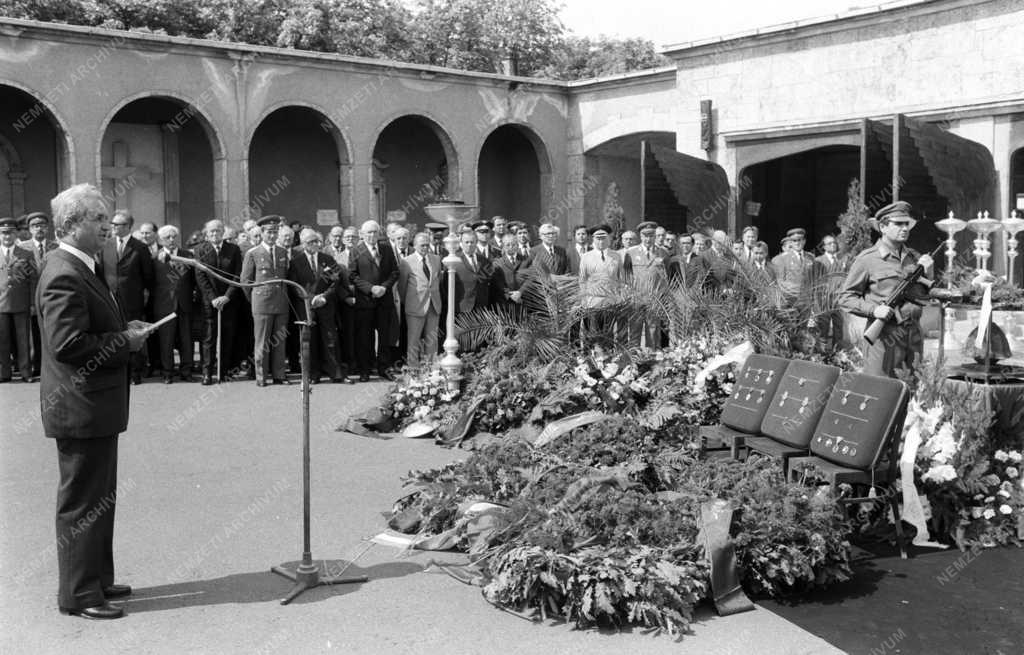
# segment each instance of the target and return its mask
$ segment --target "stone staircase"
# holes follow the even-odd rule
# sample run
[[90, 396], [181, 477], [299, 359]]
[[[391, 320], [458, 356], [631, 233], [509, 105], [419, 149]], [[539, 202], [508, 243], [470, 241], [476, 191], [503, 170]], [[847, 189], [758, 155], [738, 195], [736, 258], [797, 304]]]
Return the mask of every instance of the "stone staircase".
[[[661, 186], [661, 178], [670, 191], [677, 206], [682, 208], [682, 223], [692, 229], [726, 229], [728, 225], [730, 187], [724, 171], [713, 163], [683, 154], [671, 149], [651, 144], [646, 167], [649, 180]], [[654, 221], [652, 210], [664, 212], [668, 219], [672, 219], [671, 208], [666, 206], [664, 188], [655, 187], [655, 197], [647, 196], [647, 216]], [[661, 175], [659, 180], [655, 182], [655, 169]]]

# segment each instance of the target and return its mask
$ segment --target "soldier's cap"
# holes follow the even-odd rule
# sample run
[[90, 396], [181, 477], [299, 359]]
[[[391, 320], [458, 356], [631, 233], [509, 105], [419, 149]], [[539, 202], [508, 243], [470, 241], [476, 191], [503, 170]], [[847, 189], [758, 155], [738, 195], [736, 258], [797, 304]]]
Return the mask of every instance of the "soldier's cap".
[[31, 226], [35, 224], [39, 224], [50, 225], [50, 219], [49, 215], [43, 212], [32, 212], [25, 217], [27, 225]]
[[508, 223], [508, 227], [513, 230], [516, 231], [523, 229], [527, 227], [525, 223], [521, 221], [512, 221]]
[[612, 230], [610, 226], [604, 223], [602, 223], [590, 228], [588, 233], [592, 236], [606, 236], [611, 233]]
[[433, 232], [447, 231], [448, 226], [442, 223], [435, 222], [425, 223], [425, 228]]
[[473, 231], [477, 231], [484, 230], [491, 231], [493, 228], [493, 224], [491, 221], [481, 220], [483, 221], [478, 221], [472, 224]]
[[18, 228], [18, 219], [11, 217], [4, 217], [0, 219], [0, 232], [5, 233], [11, 231], [16, 231]]
[[255, 222], [260, 228], [269, 226], [278, 227], [283, 222], [283, 218], [278, 215], [268, 215], [260, 218]]
[[747, 226], [742, 230], [741, 235], [745, 235], [747, 232], [751, 232], [755, 235], [755, 239], [759, 234], [759, 229], [755, 226]]
[[910, 215], [911, 205], [904, 201], [896, 201], [880, 209], [875, 213], [873, 227], [877, 228], [885, 222], [896, 222], [907, 223], [911, 229], [916, 225], [916, 220]]
[[636, 232], [642, 234], [646, 232], [654, 233], [658, 227], [657, 223], [650, 221], [640, 222], [636, 229]]

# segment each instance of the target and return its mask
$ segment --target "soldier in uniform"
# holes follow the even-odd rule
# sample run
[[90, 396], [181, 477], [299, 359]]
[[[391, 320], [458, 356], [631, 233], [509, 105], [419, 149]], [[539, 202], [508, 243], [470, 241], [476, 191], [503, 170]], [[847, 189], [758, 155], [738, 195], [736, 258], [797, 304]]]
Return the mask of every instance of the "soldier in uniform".
[[[662, 294], [668, 289], [667, 261], [669, 254], [665, 248], [655, 245], [657, 224], [651, 221], [639, 223], [637, 230], [640, 235], [640, 244], [628, 248], [623, 257], [624, 277], [632, 282], [633, 288], [643, 295]], [[640, 344], [640, 334], [645, 335], [645, 346], [650, 347], [661, 347], [661, 327], [657, 321], [649, 321], [642, 323], [638, 320], [630, 323], [630, 335], [635, 344]]]
[[789, 303], [795, 303], [803, 292], [809, 288], [809, 283], [814, 279], [817, 266], [812, 255], [803, 249], [806, 242], [806, 231], [801, 228], [794, 228], [787, 231], [786, 237], [782, 241], [784, 251], [773, 258], [772, 262], [780, 288]]
[[861, 252], [852, 263], [839, 296], [840, 306], [853, 314], [863, 317], [869, 322], [877, 318], [886, 321], [885, 328], [873, 345], [864, 342], [862, 346], [865, 358], [863, 373], [893, 377], [896, 369], [910, 369], [923, 352], [923, 339], [919, 323], [922, 308], [916, 303], [927, 296], [931, 282], [925, 279], [911, 288], [909, 295], [897, 309], [883, 303], [902, 279], [920, 265], [927, 269], [931, 268], [933, 261], [930, 255], [920, 255], [906, 245], [911, 230], [916, 222], [911, 215], [911, 205], [899, 200], [878, 210], [874, 218], [874, 225], [882, 237], [872, 246]]
[[38, 275], [32, 252], [17, 245], [18, 231], [18, 221], [14, 218], [1, 218], [0, 223], [0, 383], [12, 380], [12, 346], [16, 347], [20, 378], [25, 382], [32, 382], [30, 340], [30, 317], [34, 304], [33, 297]]
[[[50, 226], [50, 217], [44, 212], [35, 212], [27, 215], [26, 219], [30, 235], [30, 239], [19, 242], [19, 246], [33, 253], [35, 268], [38, 274], [42, 269], [43, 261], [48, 253], [59, 246], [57, 241], [49, 238]], [[33, 310], [30, 322], [32, 345], [32, 376], [38, 376], [40, 372], [41, 350], [41, 341], [37, 314]]]
[[[266, 387], [268, 372], [273, 380], [273, 384], [288, 385], [285, 355], [286, 322], [289, 314], [288, 294], [284, 284], [269, 284], [251, 288], [244, 288], [245, 295], [251, 304], [253, 322], [255, 379], [258, 387]], [[258, 219], [257, 224], [261, 232], [261, 243], [247, 251], [244, 256], [241, 274], [241, 282], [246, 283], [282, 280], [287, 277], [289, 265], [288, 251], [283, 247], [276, 245], [281, 216], [271, 215]]]

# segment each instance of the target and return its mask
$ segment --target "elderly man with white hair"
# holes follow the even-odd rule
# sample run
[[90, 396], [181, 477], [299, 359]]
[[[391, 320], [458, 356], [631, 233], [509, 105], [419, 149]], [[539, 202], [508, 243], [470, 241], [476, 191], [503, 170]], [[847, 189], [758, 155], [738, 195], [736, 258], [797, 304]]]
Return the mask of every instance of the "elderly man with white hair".
[[172, 384], [174, 371], [174, 348], [178, 349], [180, 366], [178, 371], [182, 381], [193, 382], [192, 374], [193, 354], [191, 334], [192, 299], [195, 282], [192, 266], [171, 260], [175, 256], [192, 259], [194, 253], [179, 247], [181, 233], [176, 226], [166, 225], [158, 229], [158, 241], [161, 247], [154, 259], [155, 282], [150, 302], [153, 318], [158, 320], [174, 311], [178, 317], [158, 327], [161, 365], [164, 384]]
[[351, 282], [355, 288], [355, 348], [360, 382], [367, 382], [374, 364], [373, 357], [376, 336], [376, 368], [379, 375], [388, 380], [395, 379], [389, 370], [391, 362], [388, 338], [393, 322], [397, 320], [392, 290], [399, 278], [399, 269], [394, 252], [386, 240], [381, 240], [381, 230], [378, 223], [371, 220], [363, 223], [360, 233], [362, 241], [353, 248], [349, 258], [349, 270]]
[[[207, 385], [228, 380], [239, 359], [231, 349], [235, 341], [238, 309], [243, 299], [242, 291], [198, 269], [195, 273], [196, 284], [202, 298], [203, 316], [203, 328], [202, 351], [203, 371], [202, 384]], [[237, 279], [241, 272], [242, 264], [242, 254], [240, 248], [226, 239], [228, 231], [220, 220], [211, 220], [204, 225], [206, 239], [195, 248], [195, 259], [231, 278]], [[220, 380], [215, 380], [218, 365], [217, 358], [219, 350], [222, 360], [220, 364]], [[220, 344], [217, 343], [218, 323], [220, 327]]]

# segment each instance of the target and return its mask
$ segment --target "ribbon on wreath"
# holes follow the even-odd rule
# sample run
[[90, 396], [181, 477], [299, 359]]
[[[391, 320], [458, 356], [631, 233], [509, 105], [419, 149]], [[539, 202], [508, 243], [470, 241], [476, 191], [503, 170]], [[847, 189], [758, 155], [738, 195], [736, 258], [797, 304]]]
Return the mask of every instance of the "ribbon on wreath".
[[713, 601], [717, 612], [722, 616], [753, 610], [754, 606], [741, 587], [737, 567], [735, 549], [731, 536], [734, 509], [730, 502], [722, 499], [712, 499], [701, 504], [701, 528], [697, 541], [703, 544], [706, 557], [710, 565], [710, 578]]

